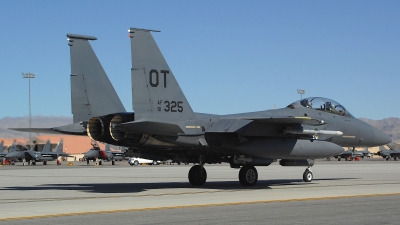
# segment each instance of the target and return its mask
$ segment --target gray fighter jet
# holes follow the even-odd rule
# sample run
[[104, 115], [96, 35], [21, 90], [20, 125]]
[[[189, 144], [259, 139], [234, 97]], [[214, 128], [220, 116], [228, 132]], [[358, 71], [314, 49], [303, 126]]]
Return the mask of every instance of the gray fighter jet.
[[370, 154], [369, 150], [368, 152], [368, 147], [365, 147], [363, 150], [359, 151], [355, 150], [355, 148], [347, 150], [339, 154], [334, 156], [339, 161], [341, 161], [341, 159], [345, 159], [346, 161], [350, 161], [357, 157], [364, 158], [364, 157], [368, 157]]
[[388, 145], [389, 150], [387, 149], [383, 146], [379, 146], [379, 150], [380, 149], [376, 154], [382, 157], [388, 161], [392, 158], [396, 161], [399, 159], [400, 155], [400, 149], [395, 150], [392, 146]]
[[[156, 160], [164, 160], [168, 159], [197, 164], [191, 168], [188, 175], [189, 181], [192, 185], [199, 186], [206, 182], [207, 174], [204, 165], [208, 163], [228, 162], [232, 168], [239, 168], [239, 182], [245, 186], [252, 186], [257, 183], [258, 175], [255, 166], [268, 166], [276, 160], [283, 166], [302, 166], [307, 167], [303, 175], [303, 181], [310, 182], [314, 178], [310, 168], [314, 163], [313, 159], [324, 158], [344, 152], [342, 146], [366, 147], [382, 145], [391, 141], [389, 137], [377, 129], [355, 118], [344, 106], [328, 98], [316, 97], [304, 99], [291, 103], [286, 108], [230, 115], [217, 115], [194, 113], [152, 36], [152, 30], [131, 28], [129, 34], [131, 39], [132, 63], [131, 69], [134, 113], [126, 112], [91, 47], [88, 41], [97, 39], [90, 36], [67, 34], [71, 53], [71, 73], [72, 107], [74, 123], [81, 125], [92, 139], [113, 145], [130, 147], [136, 156]], [[62, 132], [61, 128], [51, 128], [52, 131]], [[100, 111], [109, 111], [102, 115]], [[110, 96], [104, 96], [105, 92]]]
[[124, 152], [119, 152], [111, 151], [111, 149], [110, 144], [106, 144], [105, 150], [101, 150], [97, 143], [98, 142], [92, 142], [92, 147], [89, 151], [84, 154], [84, 158], [86, 159], [88, 166], [90, 160], [97, 161], [95, 160], [99, 159], [99, 165], [103, 165], [101, 160], [105, 160], [109, 161], [112, 160], [112, 165], [115, 165], [115, 160], [122, 160], [126, 157]]
[[4, 157], [7, 153], [5, 152], [4, 145], [4, 141], [1, 141], [0, 144], [0, 159]]
[[5, 155], [6, 160], [7, 159], [23, 159], [23, 165], [25, 165], [25, 161], [27, 161], [29, 166], [32, 162], [32, 165], [36, 165], [36, 162], [40, 161], [43, 162], [43, 165], [47, 165], [47, 161], [50, 161], [57, 160], [58, 156], [71, 157], [69, 154], [63, 153], [63, 142], [62, 138], [56, 148], [56, 152], [52, 152], [51, 149], [51, 145], [49, 139], [46, 143], [44, 147], [42, 152], [38, 152], [31, 149], [23, 150], [12, 151]]

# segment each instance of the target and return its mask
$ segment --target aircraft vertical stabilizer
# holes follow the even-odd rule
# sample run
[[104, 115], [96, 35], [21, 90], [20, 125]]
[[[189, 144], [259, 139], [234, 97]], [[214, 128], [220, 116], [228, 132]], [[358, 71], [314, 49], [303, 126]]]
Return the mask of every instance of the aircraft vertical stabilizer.
[[47, 141], [44, 147], [43, 148], [42, 153], [52, 152], [51, 151], [51, 147], [50, 140], [47, 140]]
[[105, 152], [111, 152], [110, 144], [106, 144], [105, 148]]
[[56, 148], [56, 151], [54, 152], [61, 153], [63, 152], [63, 139], [61, 138], [59, 143], [58, 144]]
[[165, 122], [173, 121], [194, 120], [195, 116], [188, 102], [174, 76], [157, 45], [151, 33], [152, 30], [134, 28], [130, 28], [132, 63], [132, 67], [131, 71], [132, 79], [132, 90], [133, 108], [135, 115], [135, 120], [146, 119], [150, 119], [154, 121]]
[[71, 68], [71, 99], [73, 119], [74, 123], [82, 121], [87, 121], [92, 117], [105, 115], [118, 112], [126, 112], [126, 111], [114, 88], [109, 79], [95, 53], [90, 45], [89, 40], [96, 40], [97, 38], [90, 36], [71, 34], [67, 34], [70, 48]]
[[17, 150], [16, 140], [14, 140], [12, 145], [9, 149], [9, 152], [13, 152]]
[[0, 144], [0, 153], [3, 153], [4, 151], [4, 141], [1, 141]]

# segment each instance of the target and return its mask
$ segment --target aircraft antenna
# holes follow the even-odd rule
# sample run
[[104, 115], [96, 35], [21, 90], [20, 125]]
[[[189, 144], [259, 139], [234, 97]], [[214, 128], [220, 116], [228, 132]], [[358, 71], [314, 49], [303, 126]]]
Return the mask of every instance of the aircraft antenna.
[[305, 94], [305, 90], [301, 89], [297, 89], [298, 94], [300, 94], [301, 96], [301, 100], [302, 98], [303, 93], [304, 94]]

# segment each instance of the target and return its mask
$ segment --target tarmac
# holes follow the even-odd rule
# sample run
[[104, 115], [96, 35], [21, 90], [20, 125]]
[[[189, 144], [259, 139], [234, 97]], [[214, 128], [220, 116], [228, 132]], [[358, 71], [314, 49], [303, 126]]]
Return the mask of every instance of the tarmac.
[[400, 224], [397, 211], [400, 198], [400, 161], [386, 161], [376, 158], [357, 161], [331, 161], [317, 160], [313, 168], [314, 180], [306, 184], [301, 178], [306, 167], [281, 167], [277, 162], [267, 167], [257, 167], [259, 180], [255, 187], [242, 187], [238, 180], [238, 169], [231, 169], [228, 164], [205, 165], [208, 177], [206, 184], [201, 187], [192, 187], [187, 180], [187, 175], [191, 165], [129, 166], [126, 161], [118, 162], [113, 167], [109, 161], [100, 166], [95, 166], [93, 162], [88, 166], [83, 162], [73, 162], [74, 166], [67, 166], [65, 162], [60, 166], [50, 161], [48, 165], [24, 166], [20, 162], [13, 166], [0, 166], [0, 224], [7, 224], [49, 224], [68, 224], [72, 223], [89, 224], [123, 224], [127, 223], [142, 224], [173, 224], [177, 223], [204, 224], [225, 224], [261, 223], [268, 221], [274, 224], [303, 224], [316, 223], [333, 224], [354, 222], [358, 224], [370, 224], [376, 222], [387, 224]]

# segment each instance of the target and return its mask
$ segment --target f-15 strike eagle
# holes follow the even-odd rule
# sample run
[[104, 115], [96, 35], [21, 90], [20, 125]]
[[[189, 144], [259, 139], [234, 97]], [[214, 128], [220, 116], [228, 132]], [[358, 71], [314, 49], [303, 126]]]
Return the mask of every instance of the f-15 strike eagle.
[[193, 112], [191, 107], [152, 36], [152, 32], [160, 32], [153, 30], [133, 28], [128, 30], [131, 42], [132, 66], [131, 70], [133, 106], [134, 112], [126, 112], [114, 89], [89, 43], [97, 38], [91, 36], [67, 34], [71, 53], [71, 95], [74, 124], [62, 127], [50, 128], [51, 132], [57, 132], [73, 134], [86, 134], [94, 140], [119, 146], [130, 147], [136, 156], [156, 160], [164, 160], [168, 159], [196, 164], [189, 170], [188, 177], [190, 183], [195, 186], [201, 186], [206, 182], [207, 174], [204, 164], [228, 162], [232, 168], [240, 168], [239, 181], [244, 186], [252, 186], [257, 183], [258, 173], [255, 166], [267, 166], [278, 159], [281, 166], [302, 166], [307, 167], [303, 175], [304, 182], [312, 182], [313, 176], [310, 168], [314, 163], [313, 159], [329, 157], [343, 152], [343, 146], [362, 147], [378, 146], [391, 142], [389, 137], [377, 129], [357, 119], [342, 105], [328, 98], [318, 97], [307, 98], [291, 103], [286, 108], [229, 115], [212, 115]]
[[364, 157], [368, 157], [369, 154], [370, 156], [370, 152], [369, 152], [367, 147], [366, 146], [363, 150], [359, 151], [355, 150], [355, 148], [344, 151], [343, 152], [339, 154], [334, 156], [334, 158], [337, 158], [339, 162], [342, 158], [345, 159], [346, 161], [350, 161], [354, 159], [353, 158], [359, 157], [364, 158]]
[[380, 156], [388, 161], [392, 158], [396, 161], [400, 158], [400, 149], [394, 149], [391, 145], [387, 145], [387, 146], [389, 149], [389, 150], [387, 149], [383, 146], [379, 146], [379, 151], [376, 153]]
[[125, 154], [124, 152], [120, 152], [112, 151], [111, 150], [110, 144], [106, 144], [105, 150], [101, 150], [97, 142], [92, 142], [92, 147], [88, 152], [84, 153], [84, 157], [86, 160], [88, 165], [90, 160], [95, 160], [99, 159], [99, 165], [103, 164], [101, 160], [112, 160], [112, 165], [115, 165], [115, 160], [121, 160], [125, 159]]

